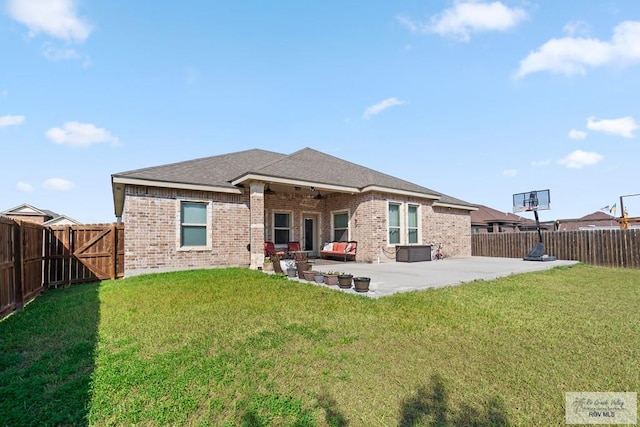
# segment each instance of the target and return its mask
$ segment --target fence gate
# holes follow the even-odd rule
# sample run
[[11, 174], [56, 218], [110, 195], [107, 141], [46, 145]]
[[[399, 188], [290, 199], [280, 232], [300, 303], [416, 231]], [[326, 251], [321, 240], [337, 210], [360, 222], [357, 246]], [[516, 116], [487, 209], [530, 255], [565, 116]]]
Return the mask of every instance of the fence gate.
[[45, 260], [45, 282], [49, 287], [124, 277], [124, 223], [114, 224], [81, 225], [52, 227], [47, 233], [46, 242], [47, 254]]

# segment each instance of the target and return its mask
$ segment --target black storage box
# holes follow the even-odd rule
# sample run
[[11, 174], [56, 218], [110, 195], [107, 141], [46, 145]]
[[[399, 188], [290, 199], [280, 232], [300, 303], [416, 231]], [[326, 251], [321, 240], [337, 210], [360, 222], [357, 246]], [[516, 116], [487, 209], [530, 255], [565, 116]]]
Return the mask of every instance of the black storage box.
[[431, 261], [431, 245], [412, 245], [408, 246], [402, 245], [396, 245], [396, 262], [412, 262]]

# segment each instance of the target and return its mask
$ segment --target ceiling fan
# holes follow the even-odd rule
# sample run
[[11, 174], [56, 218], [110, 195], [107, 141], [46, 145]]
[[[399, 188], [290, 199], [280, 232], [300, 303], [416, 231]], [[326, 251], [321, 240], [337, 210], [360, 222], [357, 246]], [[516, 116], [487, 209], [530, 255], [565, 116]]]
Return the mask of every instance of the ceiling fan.
[[271, 195], [275, 194], [275, 191], [271, 189], [269, 184], [268, 183], [264, 191], [265, 196], [266, 195]]

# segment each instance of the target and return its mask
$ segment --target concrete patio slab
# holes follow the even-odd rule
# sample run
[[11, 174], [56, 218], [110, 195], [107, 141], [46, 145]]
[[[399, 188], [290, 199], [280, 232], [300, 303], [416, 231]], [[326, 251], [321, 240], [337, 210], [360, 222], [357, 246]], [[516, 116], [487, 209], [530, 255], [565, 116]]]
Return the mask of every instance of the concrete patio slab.
[[[401, 292], [407, 292], [455, 285], [476, 280], [489, 280], [514, 274], [545, 270], [561, 266], [570, 266], [578, 263], [578, 261], [525, 261], [521, 259], [484, 257], [453, 257], [442, 260], [410, 263], [392, 262], [373, 264], [349, 262], [314, 265], [313, 269], [324, 272], [331, 271], [343, 271], [358, 276], [371, 277], [370, 292], [360, 294], [375, 298], [386, 296]], [[332, 286], [331, 288], [350, 293], [356, 293], [353, 289], [345, 290]]]

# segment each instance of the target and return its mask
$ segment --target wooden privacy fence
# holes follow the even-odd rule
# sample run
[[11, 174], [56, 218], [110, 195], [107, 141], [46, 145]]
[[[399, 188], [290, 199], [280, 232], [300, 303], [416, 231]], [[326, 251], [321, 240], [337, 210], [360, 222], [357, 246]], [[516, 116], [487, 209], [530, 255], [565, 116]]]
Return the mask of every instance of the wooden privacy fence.
[[0, 217], [0, 318], [16, 310], [22, 309], [24, 304], [42, 292], [44, 288], [42, 269], [43, 261], [43, 239], [45, 227], [32, 223], [18, 223], [7, 218]]
[[[543, 232], [542, 236], [546, 254], [552, 255], [563, 260], [575, 260], [592, 265], [612, 267], [640, 268], [640, 229], [629, 229], [625, 230], [587, 230]], [[523, 258], [538, 241], [538, 234], [534, 232], [517, 232], [515, 233], [496, 233], [476, 234], [472, 235], [472, 256]]]
[[56, 226], [45, 230], [44, 282], [48, 287], [119, 278], [124, 275], [124, 223], [117, 224], [78, 225], [70, 226]]
[[124, 277], [124, 224], [106, 224], [47, 227], [37, 224], [0, 217], [0, 319], [16, 310], [20, 310], [26, 302], [43, 292], [47, 288]]

